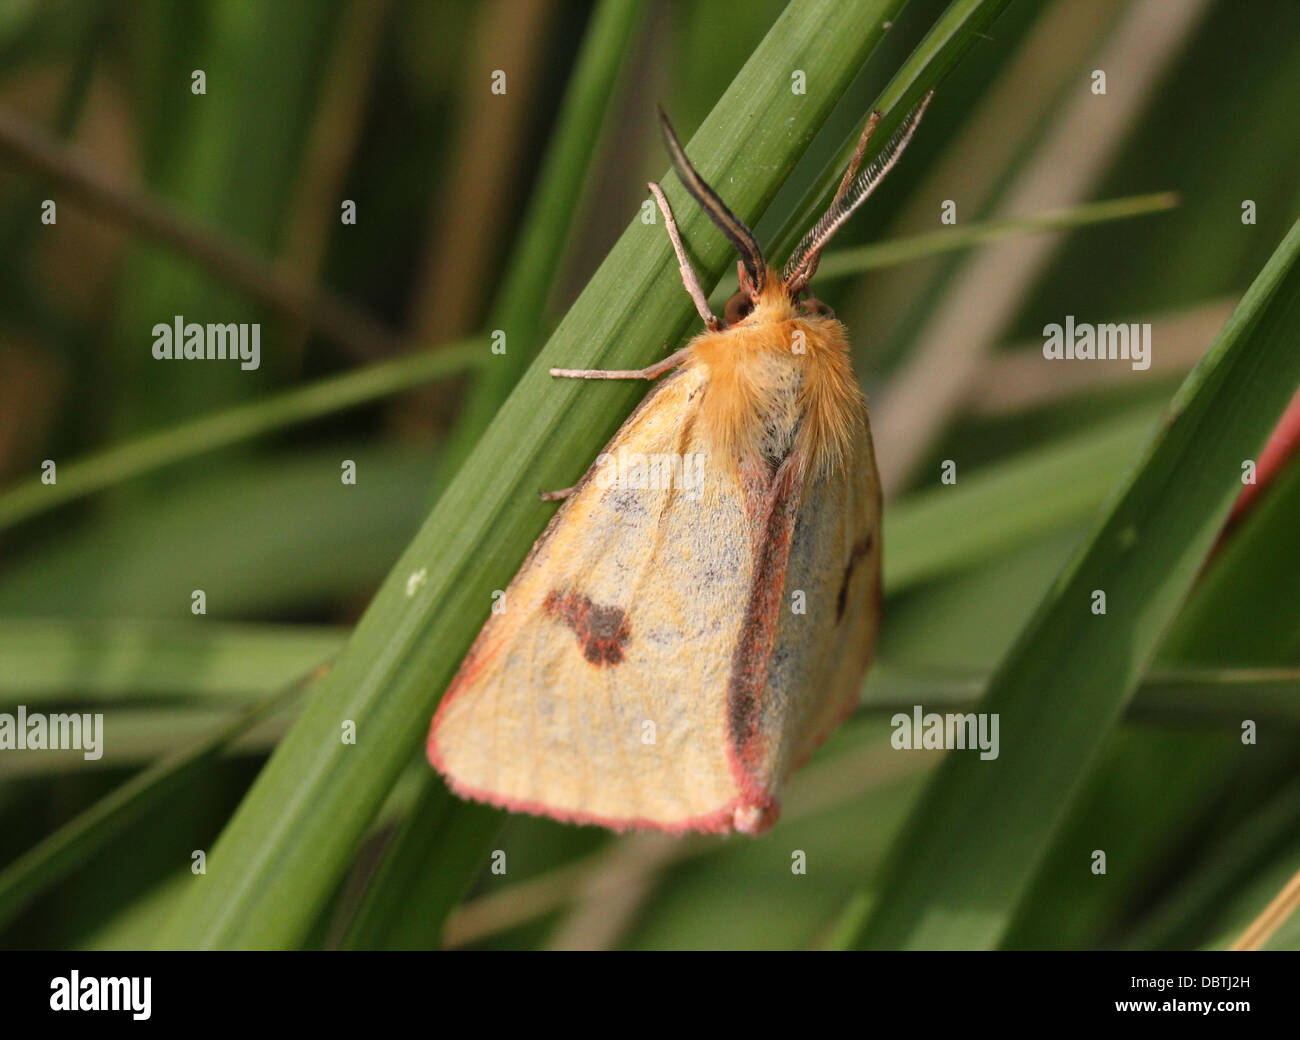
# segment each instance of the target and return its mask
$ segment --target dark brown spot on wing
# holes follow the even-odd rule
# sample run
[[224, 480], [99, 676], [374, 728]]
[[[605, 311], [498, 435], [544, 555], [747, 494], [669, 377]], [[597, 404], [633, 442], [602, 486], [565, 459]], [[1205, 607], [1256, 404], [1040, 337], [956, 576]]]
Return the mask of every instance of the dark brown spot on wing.
[[847, 595], [852, 576], [859, 560], [867, 556], [871, 549], [873, 542], [873, 534], [869, 531], [864, 539], [853, 547], [852, 554], [846, 566], [841, 586], [837, 598], [836, 624], [842, 619], [847, 605]]
[[594, 666], [610, 666], [620, 664], [624, 657], [623, 648], [631, 635], [625, 611], [620, 607], [596, 604], [588, 597], [578, 593], [553, 590], [548, 595], [543, 605], [547, 613], [566, 624], [576, 634], [583, 657]]

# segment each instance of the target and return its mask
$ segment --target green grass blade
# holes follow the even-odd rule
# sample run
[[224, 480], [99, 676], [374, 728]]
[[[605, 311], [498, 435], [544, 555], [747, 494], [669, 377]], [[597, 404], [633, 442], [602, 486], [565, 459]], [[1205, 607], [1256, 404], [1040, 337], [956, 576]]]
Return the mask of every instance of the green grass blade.
[[139, 819], [226, 750], [233, 741], [289, 703], [323, 670], [319, 667], [226, 724], [201, 741], [144, 770], [54, 832], [0, 872], [0, 929], [31, 900], [86, 862], [132, 822]]
[[[631, 368], [659, 355], [664, 342], [680, 335], [694, 314], [662, 227], [636, 220], [622, 236], [521, 382], [376, 596], [319, 692], [278, 748], [209, 856], [208, 883], [189, 894], [158, 943], [178, 947], [290, 947], [300, 943], [331, 896], [362, 836], [402, 766], [420, 742], [438, 698], [490, 606], [491, 590], [505, 586], [551, 511], [536, 498], [538, 490], [572, 484], [644, 389], [630, 386], [578, 386], [545, 375], [552, 364]], [[902, 0], [846, 4], [831, 0], [800, 0], [788, 6], [688, 146], [704, 177], [728, 188], [728, 203], [746, 220], [761, 212], [882, 34]], [[705, 280], [715, 280], [729, 262], [728, 244], [672, 178], [665, 185]], [[817, 68], [806, 95], [792, 94], [785, 69]], [[357, 725], [357, 744], [342, 744], [339, 727], [347, 720]]]
[[1300, 513], [1300, 466], [1293, 461], [1253, 508], [1245, 523], [1236, 526], [1219, 550], [1161, 649], [1162, 658], [1178, 661], [1285, 663], [1300, 660], [1300, 598], [1295, 581], [1279, 580], [1279, 575], [1293, 575], [1300, 571], [1300, 544], [1295, 536], [1296, 518]]
[[259, 699], [334, 655], [343, 645], [348, 631], [341, 627], [240, 624], [208, 620], [185, 622], [4, 618], [0, 620], [0, 699], [32, 705], [72, 701], [89, 703], [178, 696], [216, 706], [238, 707], [251, 699]]
[[822, 282], [970, 248], [1010, 237], [1047, 231], [1079, 228], [1167, 211], [1179, 205], [1177, 195], [1168, 191], [1096, 202], [1019, 217], [978, 221], [953, 228], [826, 253], [819, 265], [817, 277]]
[[[1156, 669], [1141, 679], [1125, 714], [1125, 718], [1218, 724], [1227, 720], [1238, 724], [1242, 718], [1281, 720], [1293, 726], [1300, 724], [1300, 667], [1232, 668], [1192, 667]], [[982, 669], [922, 668], [885, 664], [874, 665], [865, 685], [859, 713], [910, 712], [917, 703], [966, 710], [975, 707], [991, 676]]]
[[[997, 672], [980, 708], [1001, 718], [1001, 756], [992, 762], [967, 754], [946, 756], [891, 855], [870, 916], [851, 930], [855, 946], [985, 948], [997, 945], [1051, 839], [1065, 806], [1126, 703], [1205, 558], [1240, 487], [1241, 460], [1254, 457], [1300, 381], [1300, 353], [1294, 349], [1295, 330], [1300, 323], [1300, 227], [1296, 223], [1265, 266], [1206, 355], [1176, 394], [1163, 426], [1147, 446], [1090, 541], [1059, 578]], [[1100, 588], [1107, 596], [1107, 614], [1091, 614], [1092, 593]]]
[[[282, 450], [175, 475], [165, 489], [141, 487], [137, 500], [106, 511], [94, 523], [78, 524], [59, 538], [34, 539], [30, 551], [14, 555], [0, 571], [0, 615], [178, 619], [194, 622], [188, 608], [191, 589], [204, 588], [208, 597], [208, 620], [300, 612], [306, 604], [336, 603], [374, 589], [426, 515], [420, 492], [429, 470], [429, 448], [355, 438], [345, 444], [326, 442], [309, 450]], [[359, 478], [355, 486], [340, 481], [340, 459], [355, 461]]]
[[[501, 829], [503, 814], [492, 807], [458, 800], [436, 774], [423, 782], [415, 804], [392, 839], [395, 847], [384, 856], [339, 944], [344, 949], [426, 949], [437, 942], [447, 917], [462, 898], [485, 864], [494, 837]], [[439, 883], [428, 883], [431, 874]]]
[[[203, 705], [177, 704], [170, 707], [100, 706], [105, 717], [105, 735], [98, 758], [87, 760], [81, 750], [12, 750], [0, 759], [0, 784], [41, 776], [69, 775], [100, 770], [129, 770], [143, 767], [168, 757], [175, 748], [190, 746], [223, 728], [241, 714], [240, 708], [232, 705]], [[285, 713], [258, 725], [254, 730], [241, 734], [237, 742], [228, 746], [231, 753], [252, 754], [269, 752], [287, 730], [292, 715]]]
[[1220, 840], [1199, 851], [1198, 858], [1186, 877], [1165, 894], [1125, 936], [1122, 945], [1128, 949], [1191, 948], [1210, 930], [1220, 928], [1225, 906], [1246, 885], [1261, 863], [1269, 861], [1284, 842], [1293, 841], [1300, 824], [1300, 781], [1294, 779], [1280, 786], [1267, 802], [1225, 830]]
[[[1245, 889], [1267, 884], [1280, 859], [1279, 843], [1251, 821], [1272, 818], [1267, 808], [1295, 760], [1300, 681], [1295, 673], [1300, 593], [1293, 580], [1300, 554], [1293, 531], [1300, 502], [1300, 470], [1293, 466], [1279, 478], [1206, 566], [1162, 643], [1153, 668], [1134, 695], [1125, 721], [1139, 716], [1160, 726], [1144, 728], [1139, 743], [1123, 730], [1112, 735], [1103, 754], [1106, 767], [1094, 770], [1070, 806], [1029, 892], [1017, 908], [1003, 945], [1016, 948], [1073, 948], [1120, 944], [1150, 948], [1195, 948], [1236, 938], [1228, 905], [1248, 917], [1234, 924], [1238, 933], [1259, 909]], [[1079, 847], [1103, 847], [1097, 833], [1123, 834], [1125, 820], [1136, 822], [1138, 833], [1125, 839], [1124, 873], [1099, 886], [1089, 875], [1061, 876], [1059, 865], [1074, 858]], [[1247, 718], [1261, 727], [1258, 746], [1246, 746], [1234, 738]], [[1215, 691], [1215, 679], [1237, 672], [1243, 681]], [[1208, 746], [1187, 723], [1211, 722]], [[1140, 906], [1158, 884], [1155, 912]], [[1190, 682], [1178, 684], [1178, 671]]]
[[[827, 253], [820, 262], [817, 273], [819, 284], [829, 281], [975, 247], [1005, 238], [1049, 231], [1090, 227], [1108, 222], [1167, 211], [1178, 205], [1178, 196], [1170, 191], [1121, 198], [1042, 212], [1025, 216], [973, 222], [964, 226], [884, 241]], [[723, 285], [709, 299], [715, 310], [721, 308], [728, 295], [728, 286]]]
[[1155, 413], [1142, 410], [1016, 455], [962, 477], [956, 486], [936, 488], [911, 495], [884, 512], [884, 539], [889, 548], [884, 560], [885, 592], [893, 593], [987, 559], [993, 553], [1008, 550], [1038, 535], [1091, 516], [1112, 489], [1156, 419]]
[[47, 485], [36, 476], [0, 494], [0, 530], [55, 507], [170, 465], [227, 446], [466, 371], [482, 361], [481, 343], [469, 340], [370, 365], [244, 405], [238, 405], [192, 421], [180, 423], [60, 465], [56, 483]]

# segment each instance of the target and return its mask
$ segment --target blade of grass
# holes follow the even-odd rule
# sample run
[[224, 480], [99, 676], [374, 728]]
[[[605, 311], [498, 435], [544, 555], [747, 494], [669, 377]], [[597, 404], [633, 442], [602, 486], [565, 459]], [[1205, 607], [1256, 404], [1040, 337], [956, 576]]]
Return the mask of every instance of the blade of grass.
[[1300, 914], [1293, 913], [1268, 940], [1262, 947], [1265, 951], [1300, 951]]
[[233, 741], [292, 701], [327, 669], [319, 666], [199, 742], [146, 769], [40, 842], [0, 873], [0, 929], [31, 900], [89, 860], [129, 824], [139, 818], [202, 770], [205, 764], [220, 756]]
[[1283, 888], [1231, 947], [1232, 950], [1259, 950], [1295, 912], [1300, 905], [1300, 872], [1293, 875]]
[[[1298, 222], [1275, 251], [1202, 361], [1178, 391], [1165, 420], [1084, 548], [1061, 575], [991, 681], [981, 708], [1003, 719], [1000, 758], [990, 763], [969, 755], [948, 755], [910, 818], [882, 877], [871, 913], [848, 930], [855, 946], [982, 948], [996, 946], [1051, 839], [1065, 805], [1118, 717], [1192, 583], [1239, 490], [1240, 462], [1258, 451], [1300, 380], [1300, 354], [1292, 348], [1300, 317], [1300, 227]], [[1091, 614], [1094, 589], [1107, 596], [1105, 615]]]
[[1300, 652], [1300, 627], [1297, 623], [1297, 595], [1295, 581], [1278, 580], [1279, 575], [1294, 575], [1300, 562], [1300, 548], [1295, 537], [1296, 516], [1300, 506], [1300, 467], [1294, 466], [1280, 475], [1267, 494], [1256, 501], [1246, 522], [1236, 526], [1221, 545], [1160, 651], [1165, 660], [1232, 663], [1243, 661], [1282, 664], [1296, 660]]
[[[1030, 949], [1105, 946], [1196, 948], [1230, 943], [1264, 903], [1272, 875], [1280, 855], [1277, 845], [1255, 840], [1260, 828], [1239, 821], [1269, 818], [1264, 810], [1293, 768], [1297, 736], [1293, 712], [1300, 703], [1300, 684], [1293, 680], [1267, 691], [1265, 675], [1283, 676], [1294, 669], [1300, 594], [1292, 578], [1300, 556], [1294, 535], [1296, 510], [1300, 503], [1300, 472], [1287, 473], [1216, 549], [1163, 641], [1153, 669], [1136, 693], [1126, 718], [1139, 714], [1166, 725], [1184, 713], [1193, 724], [1219, 713], [1218, 736], [1206, 747], [1188, 726], [1164, 727], [1124, 750], [1117, 733], [1107, 743], [1105, 767], [1094, 769], [1072, 802], [1028, 893], [1017, 907], [1003, 945]], [[1150, 703], [1146, 681], [1173, 668], [1210, 677], [1216, 665], [1228, 671], [1247, 661], [1264, 684], [1222, 690], [1218, 699], [1167, 687], [1165, 702]], [[1139, 822], [1140, 836], [1125, 840], [1124, 872], [1101, 886], [1088, 875], [1061, 872], [1081, 848], [1104, 847], [1097, 835], [1121, 833], [1125, 820]], [[1259, 746], [1243, 745], [1236, 736], [1246, 718], [1259, 723]], [[1173, 739], [1183, 753], [1159, 754]], [[1149, 906], [1152, 888], [1161, 896], [1154, 913]], [[1163, 843], [1144, 845], [1159, 834], [1167, 836]], [[1205, 791], [1217, 785], [1220, 793], [1207, 799]], [[1200, 786], [1201, 797], [1185, 797]]]
[[[36, 539], [29, 550], [6, 561], [0, 575], [0, 615], [176, 619], [178, 613], [188, 622], [190, 591], [204, 588], [208, 598], [208, 619], [297, 612], [312, 604], [339, 603], [375, 588], [425, 515], [419, 491], [428, 477], [429, 448], [355, 439], [308, 450], [277, 451], [193, 473], [175, 472], [164, 488], [142, 488], [139, 500], [106, 511], [56, 538]], [[339, 466], [343, 457], [356, 461], [358, 484], [342, 485]]]
[[1123, 936], [1118, 948], [1129, 950], [1212, 948], [1224, 948], [1237, 936], [1276, 891], [1276, 887], [1242, 915], [1241, 899], [1258, 887], [1261, 877], [1286, 865], [1293, 854], [1300, 825], [1300, 780], [1292, 779], [1278, 786], [1268, 799], [1242, 818], [1233, 819], [1213, 843], [1197, 851], [1190, 869], [1177, 885], [1166, 891]]
[[120, 701], [154, 696], [178, 697], [239, 708], [247, 699], [258, 699], [336, 654], [346, 640], [346, 628], [222, 623], [208, 619], [190, 623], [144, 621], [4, 618], [0, 620], [0, 699], [32, 705], [75, 701], [84, 703]]
[[[174, 748], [188, 746], [220, 729], [242, 713], [236, 706], [178, 704], [170, 707], [96, 706], [105, 719], [98, 758], [87, 759], [81, 749], [49, 750], [11, 750], [0, 759], [0, 783], [40, 776], [67, 775], [98, 770], [133, 769], [164, 759]], [[233, 753], [259, 753], [271, 749], [288, 728], [292, 715], [286, 713], [266, 720], [227, 747]]]
[[1048, 210], [1033, 215], [972, 222], [963, 226], [828, 253], [821, 261], [817, 274], [821, 282], [969, 248], [1008, 237], [1046, 231], [1078, 228], [1167, 211], [1179, 205], [1178, 195], [1171, 192], [1160, 192]]
[[[817, 275], [820, 283], [975, 247], [1004, 238], [1047, 231], [1088, 227], [1112, 221], [1154, 214], [1175, 208], [1180, 200], [1174, 192], [1161, 192], [1049, 210], [1027, 216], [977, 221], [961, 227], [898, 238], [825, 254], [819, 265]], [[729, 294], [729, 286], [723, 285], [711, 295], [710, 304], [719, 310]]]
[[[437, 943], [447, 917], [464, 896], [484, 865], [504, 815], [493, 807], [458, 800], [438, 776], [424, 778], [416, 800], [375, 873], [338, 946], [344, 949], [426, 949]], [[430, 875], [440, 883], [427, 883]]]
[[[1300, 724], [1300, 667], [1260, 668], [1172, 667], [1156, 669], [1141, 678], [1125, 713], [1125, 720], [1198, 721], [1216, 725], [1227, 719], [1237, 723], [1242, 717], [1276, 719], [1293, 725]], [[917, 703], [965, 709], [977, 704], [991, 677], [982, 669], [923, 668], [884, 664], [874, 666], [866, 683], [858, 714], [874, 714], [911, 710]]]
[[60, 505], [198, 455], [467, 371], [482, 361], [481, 341], [471, 340], [376, 363], [257, 401], [223, 410], [141, 436], [61, 465], [56, 483], [45, 484], [38, 476], [0, 493], [0, 530]]
[[[384, 795], [422, 736], [438, 698], [488, 608], [492, 589], [503, 587], [547, 517], [536, 491], [570, 484], [627, 412], [640, 389], [629, 386], [576, 386], [545, 375], [552, 364], [621, 367], [643, 364], [686, 327], [692, 313], [662, 228], [636, 221], [625, 232], [514, 392], [376, 596], [319, 694], [293, 725], [212, 851], [206, 885], [188, 895], [158, 943], [170, 947], [290, 947], [299, 944], [327, 903]], [[883, 32], [902, 0], [842, 4], [831, 0], [798, 0], [788, 6], [688, 146], [704, 177], [729, 188], [729, 203], [745, 219], [760, 213]], [[716, 280], [728, 261], [729, 246], [673, 179], [665, 182], [704, 278]], [[773, 69], [818, 68], [807, 95], [795, 95]], [[344, 719], [356, 723], [357, 744], [342, 744], [338, 730]], [[462, 888], [464, 877], [446, 877], [448, 887]]]
[[962, 478], [956, 486], [943, 486], [913, 494], [884, 513], [884, 536], [890, 546], [884, 560], [884, 588], [890, 595], [1018, 545], [1037, 535], [1088, 517], [1102, 502], [1155, 422], [1156, 413], [1144, 409], [982, 468]]

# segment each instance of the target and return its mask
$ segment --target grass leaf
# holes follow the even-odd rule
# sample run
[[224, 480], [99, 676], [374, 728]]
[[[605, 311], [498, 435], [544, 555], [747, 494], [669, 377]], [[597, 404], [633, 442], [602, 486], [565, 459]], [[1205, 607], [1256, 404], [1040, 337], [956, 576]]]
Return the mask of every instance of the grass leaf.
[[60, 465], [56, 483], [48, 484], [36, 476], [0, 494], [0, 530], [58, 506], [187, 459], [414, 387], [466, 371], [482, 359], [481, 343], [468, 341], [379, 362], [302, 387], [272, 395], [263, 400], [237, 406], [130, 439], [125, 442]]
[[[1300, 320], [1300, 227], [1296, 223], [1275, 251], [1203, 359], [1176, 394], [1161, 428], [1145, 448], [1087, 544], [1059, 578], [998, 670], [980, 707], [1001, 719], [1001, 755], [991, 762], [970, 754], [948, 755], [914, 811], [891, 856], [869, 916], [848, 930], [854, 945], [885, 947], [996, 947], [1058, 824], [1065, 806], [1136, 686], [1215, 540], [1240, 486], [1241, 460], [1254, 457], [1300, 382], [1300, 353], [1294, 350], [1294, 332]], [[1093, 613], [1094, 591], [1105, 592], [1105, 614]]]

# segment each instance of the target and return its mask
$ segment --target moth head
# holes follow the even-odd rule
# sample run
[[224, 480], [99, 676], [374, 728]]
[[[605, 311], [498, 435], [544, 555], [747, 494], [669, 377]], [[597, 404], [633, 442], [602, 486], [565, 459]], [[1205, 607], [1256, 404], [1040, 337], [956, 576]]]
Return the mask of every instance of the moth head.
[[[806, 291], [819, 262], [822, 250], [853, 213], [873, 192], [897, 162], [911, 138], [933, 95], [932, 90], [909, 112], [896, 132], [872, 162], [859, 173], [859, 167], [864, 156], [869, 139], [880, 118], [879, 112], [873, 112], [869, 118], [834, 197], [826, 213], [807, 233], [795, 249], [782, 272], [782, 285], [793, 301]], [[826, 307], [818, 301], [808, 300], [805, 305], [815, 304], [819, 308]]]
[[897, 162], [933, 96], [932, 90], [913, 108], [876, 158], [859, 173], [869, 138], [880, 118], [878, 111], [871, 114], [829, 209], [798, 244], [776, 283], [768, 270], [754, 233], [731, 212], [714, 189], [696, 172], [661, 106], [658, 111], [663, 138], [673, 166], [681, 182], [738, 251], [738, 290], [726, 303], [723, 322], [730, 327], [750, 316], [768, 285], [774, 292], [781, 291], [802, 314], [834, 316], [829, 307], [812, 297], [802, 299], [825, 246], [852, 214], [871, 194]]

